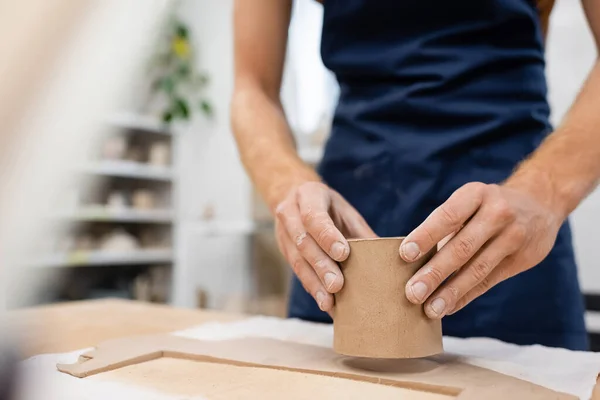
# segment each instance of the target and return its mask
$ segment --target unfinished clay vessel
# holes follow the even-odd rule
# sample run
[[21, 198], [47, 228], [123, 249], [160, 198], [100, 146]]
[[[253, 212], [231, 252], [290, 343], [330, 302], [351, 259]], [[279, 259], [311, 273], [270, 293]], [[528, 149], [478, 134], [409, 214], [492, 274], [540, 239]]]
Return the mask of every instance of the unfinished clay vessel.
[[350, 257], [340, 265], [344, 276], [344, 287], [335, 296], [335, 304], [333, 313], [334, 325], [334, 351], [344, 355], [379, 358], [415, 358], [428, 356], [443, 352], [441, 324], [440, 320], [431, 320], [424, 313], [423, 306], [410, 303], [405, 296], [405, 286], [412, 275], [432, 257], [433, 251], [414, 263], [407, 263], [400, 258], [398, 251], [403, 238], [350, 239]]

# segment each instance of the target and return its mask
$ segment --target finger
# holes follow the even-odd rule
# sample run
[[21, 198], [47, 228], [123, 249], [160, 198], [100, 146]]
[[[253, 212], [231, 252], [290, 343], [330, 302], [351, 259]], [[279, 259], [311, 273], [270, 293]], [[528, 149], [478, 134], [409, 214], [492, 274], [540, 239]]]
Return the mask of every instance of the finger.
[[286, 247], [287, 240], [289, 239], [284, 227], [282, 225], [277, 219], [275, 222], [275, 237], [277, 245], [286, 260], [289, 260]]
[[448, 235], [437, 244], [437, 251], [440, 251], [458, 232], [459, 231], [455, 231]]
[[[475, 260], [465, 269], [464, 274], [462, 272], [456, 276], [457, 283], [452, 283], [459, 288], [459, 293], [454, 303], [448, 309], [448, 314], [451, 314], [461, 309], [474, 299], [488, 290], [496, 284], [510, 277], [511, 266], [514, 262], [515, 254], [519, 252], [522, 247], [527, 236], [527, 231], [518, 225], [514, 225], [510, 228], [505, 230], [500, 237], [490, 244], [481, 255], [484, 261], [479, 263]], [[496, 260], [500, 259], [492, 270], [485, 276], [487, 260], [491, 260], [494, 256], [492, 247], [504, 250], [497, 253]]]
[[325, 290], [321, 281], [314, 270], [302, 256], [290, 239], [286, 244], [286, 251], [289, 256], [288, 261], [290, 262], [292, 269], [302, 284], [304, 288], [315, 300], [322, 311], [328, 312], [332, 309], [334, 302], [333, 296]]
[[482, 183], [470, 183], [461, 187], [452, 194], [449, 199], [430, 214], [425, 221], [409, 234], [402, 243], [400, 250], [400, 256], [407, 262], [415, 261], [428, 252], [448, 235], [456, 231], [475, 213], [482, 203], [484, 191], [486, 185]]
[[299, 208], [296, 203], [289, 203], [286, 207], [277, 210], [277, 216], [283, 225], [288, 235], [301, 255], [315, 271], [317, 275], [329, 293], [336, 293], [343, 287], [343, 275], [338, 265], [325, 253], [311, 236], [307, 234], [301, 219]]
[[488, 276], [476, 285], [457, 301], [455, 305], [447, 313], [447, 315], [452, 315], [463, 308], [475, 299], [483, 294], [496, 285], [503, 281], [508, 279], [512, 276], [509, 271], [511, 271], [515, 260], [511, 257], [507, 257], [499, 264], [494, 269]]
[[302, 222], [308, 233], [325, 252], [333, 259], [337, 261], [343, 261], [349, 256], [349, 246], [346, 239], [335, 225], [329, 214], [330, 203], [331, 199], [327, 190], [316, 186], [305, 186], [297, 192], [297, 198]]
[[456, 307], [463, 297], [482, 282], [484, 286], [488, 284], [489, 275], [511, 254], [516, 250], [511, 240], [507, 240], [505, 236], [500, 237], [491, 241], [472, 259], [459, 271], [438, 289], [425, 304], [424, 309], [427, 315], [431, 318], [440, 318], [447, 314]]
[[408, 282], [406, 288], [407, 299], [416, 304], [421, 304], [453, 273], [469, 262], [488, 240], [499, 233], [505, 226], [504, 221], [493, 216], [493, 211], [489, 211], [484, 204], [465, 226], [441, 248], [439, 252], [418, 271], [414, 275]]
[[348, 234], [347, 238], [376, 238], [377, 236], [359, 212], [339, 194], [334, 192], [332, 195], [333, 212], [337, 214], [339, 218], [343, 223], [346, 229]]

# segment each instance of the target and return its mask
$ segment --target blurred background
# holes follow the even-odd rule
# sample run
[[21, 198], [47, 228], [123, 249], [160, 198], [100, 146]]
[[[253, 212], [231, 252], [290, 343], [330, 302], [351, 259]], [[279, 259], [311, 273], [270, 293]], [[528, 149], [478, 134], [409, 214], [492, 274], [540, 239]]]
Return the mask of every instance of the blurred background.
[[[233, 0], [125, 1], [53, 2], [53, 11], [42, 0], [24, 3], [39, 3], [36, 13], [23, 11], [10, 34], [17, 38], [20, 28], [32, 40], [2, 50], [7, 61], [19, 54], [23, 65], [11, 65], [20, 75], [1, 74], [5, 94], [13, 90], [4, 106], [18, 106], [14, 94], [24, 94], [21, 108], [8, 114], [1, 127], [14, 136], [0, 143], [5, 168], [2, 181], [3, 207], [0, 252], [3, 269], [2, 301], [8, 309], [54, 302], [116, 297], [194, 308], [209, 308], [233, 312], [285, 316], [290, 271], [276, 247], [271, 216], [250, 183], [240, 163], [229, 124], [229, 102], [233, 87], [233, 43], [232, 20]], [[312, 165], [318, 164], [330, 124], [338, 90], [334, 79], [321, 63], [319, 49], [322, 7], [313, 0], [296, 0], [294, 6], [282, 94], [283, 102], [303, 160]], [[547, 46], [547, 68], [554, 124], [558, 124], [592, 65], [596, 52], [579, 1], [558, 0], [552, 15]], [[596, 254], [600, 221], [600, 191], [595, 192], [572, 216], [581, 284], [588, 303], [587, 321], [596, 351], [600, 347], [600, 273]], [[1, 7], [20, 7], [5, 1]], [[44, 43], [33, 40], [43, 35]]]

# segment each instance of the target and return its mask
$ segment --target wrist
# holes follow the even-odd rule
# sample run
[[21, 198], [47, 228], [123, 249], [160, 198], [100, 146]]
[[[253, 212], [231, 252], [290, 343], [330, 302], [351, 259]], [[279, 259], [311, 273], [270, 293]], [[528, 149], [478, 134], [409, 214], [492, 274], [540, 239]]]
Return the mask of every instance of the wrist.
[[321, 182], [321, 179], [317, 173], [310, 167], [303, 165], [301, 167], [289, 173], [281, 175], [271, 181], [271, 183], [266, 191], [265, 198], [271, 212], [274, 212], [276, 208], [289, 194], [293, 189], [307, 182]]
[[557, 181], [553, 177], [551, 172], [545, 169], [537, 167], [531, 163], [525, 162], [505, 181], [504, 186], [515, 189], [528, 194], [534, 198], [541, 204], [554, 214], [561, 223], [566, 219], [572, 210], [570, 203], [569, 198], [560, 187]]

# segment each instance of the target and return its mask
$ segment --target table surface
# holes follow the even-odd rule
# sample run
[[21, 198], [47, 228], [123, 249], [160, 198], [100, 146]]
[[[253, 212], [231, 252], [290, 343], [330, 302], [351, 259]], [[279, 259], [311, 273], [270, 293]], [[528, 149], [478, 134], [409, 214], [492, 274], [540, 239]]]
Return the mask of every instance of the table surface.
[[23, 358], [45, 353], [61, 353], [94, 346], [103, 341], [128, 336], [173, 332], [208, 322], [226, 322], [244, 319], [243, 315], [230, 314], [205, 310], [181, 309], [168, 306], [120, 299], [107, 299], [62, 303], [42, 306], [16, 311], [9, 313], [9, 324], [16, 328], [21, 348], [21, 354]]
[[[184, 329], [207, 322], [228, 322], [242, 319], [246, 316], [205, 310], [178, 309], [173, 307], [126, 300], [108, 299], [65, 303], [43, 306], [11, 312], [8, 320], [18, 331], [23, 358], [46, 353], [61, 353], [94, 346], [103, 341], [128, 336], [163, 333]], [[600, 379], [595, 388], [592, 400], [600, 400]]]

